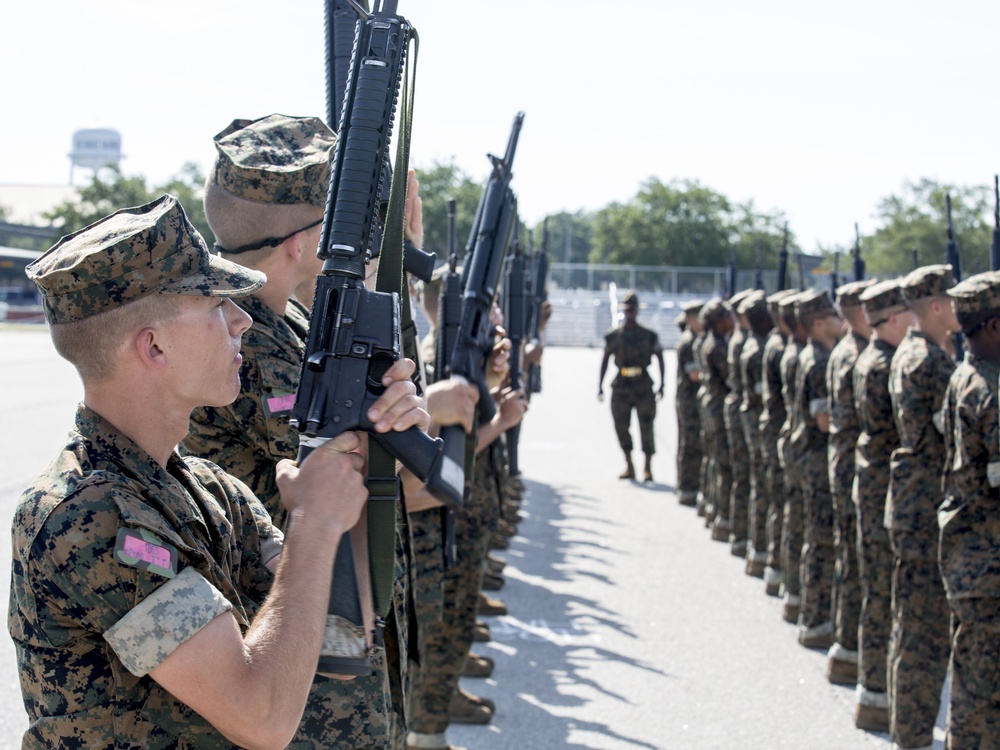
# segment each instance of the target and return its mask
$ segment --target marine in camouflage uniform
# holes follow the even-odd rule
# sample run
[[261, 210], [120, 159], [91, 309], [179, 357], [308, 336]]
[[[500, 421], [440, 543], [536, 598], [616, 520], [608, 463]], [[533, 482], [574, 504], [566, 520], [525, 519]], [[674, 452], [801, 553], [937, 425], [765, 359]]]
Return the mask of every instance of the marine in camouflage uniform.
[[950, 750], [968, 750], [1000, 747], [1000, 690], [998, 658], [1000, 635], [1000, 534], [997, 509], [1000, 498], [1000, 431], [998, 427], [998, 380], [1000, 374], [1000, 272], [989, 272], [973, 276], [949, 290], [969, 350], [950, 378], [944, 400], [943, 421], [946, 454], [943, 486], [945, 498], [939, 513], [939, 564], [952, 615], [951, 686], [946, 747]]
[[893, 558], [888, 533], [884, 525], [886, 495], [888, 490], [890, 455], [899, 445], [889, 389], [890, 360], [913, 318], [906, 307], [898, 280], [886, 280], [867, 288], [860, 297], [865, 315], [874, 332], [872, 340], [857, 358], [854, 374], [854, 393], [860, 432], [856, 447], [853, 498], [856, 505], [858, 524], [859, 570], [862, 594], [862, 607], [859, 629], [859, 681], [855, 721], [858, 728], [888, 731], [887, 656], [891, 627], [891, 585]]
[[677, 366], [675, 408], [678, 422], [677, 487], [678, 501], [683, 505], [696, 505], [700, 483], [703, 454], [700, 430], [701, 426], [697, 398], [698, 383], [692, 376], [698, 377], [700, 370], [693, 349], [696, 337], [701, 330], [698, 315], [703, 302], [695, 301], [684, 305], [684, 327], [676, 346]]
[[706, 523], [712, 527], [712, 539], [728, 541], [729, 533], [729, 502], [732, 480], [728, 440], [724, 417], [725, 397], [728, 391], [727, 337], [735, 326], [730, 310], [720, 298], [712, 298], [699, 313], [702, 325], [706, 331], [706, 338], [702, 348], [702, 381], [698, 393], [704, 419], [703, 424], [707, 437], [707, 452], [710, 463], [709, 494], [707, 498]]
[[949, 612], [937, 560], [938, 540], [937, 509], [941, 502], [940, 480], [944, 470], [943, 397], [956, 363], [938, 342], [950, 341], [950, 335], [959, 328], [947, 291], [954, 283], [950, 265], [933, 265], [916, 269], [901, 282], [902, 294], [917, 318], [893, 356], [890, 369], [890, 392], [900, 445], [892, 454], [885, 518], [895, 559], [892, 583], [892, 630], [888, 653], [888, 688], [891, 738], [900, 748], [923, 748], [933, 745], [933, 733], [950, 652]]
[[795, 315], [795, 305], [800, 295], [781, 298], [778, 304], [780, 314], [791, 332], [781, 358], [781, 393], [785, 408], [786, 416], [778, 436], [778, 453], [783, 472], [783, 514], [780, 544], [781, 567], [783, 572], [782, 586], [784, 602], [782, 616], [787, 622], [798, 623], [801, 603], [801, 553], [804, 537], [802, 483], [797, 446], [790, 440], [800, 420], [795, 407], [795, 386], [798, 368], [799, 355], [806, 343], [806, 333]]
[[[699, 417], [699, 435], [702, 455], [702, 459], [699, 477], [699, 490], [696, 500], [697, 512], [699, 516], [704, 517], [711, 511], [709, 499], [713, 492], [714, 480], [714, 465], [711, 455], [711, 447], [707, 424], [708, 420], [702, 402], [702, 393], [704, 386], [704, 374], [705, 368], [703, 352], [709, 333], [702, 326], [700, 331], [695, 337], [692, 343], [692, 351], [694, 363], [698, 369], [698, 380], [695, 398]], [[698, 315], [700, 326], [700, 307]]]
[[861, 309], [860, 293], [877, 282], [873, 279], [848, 283], [837, 288], [837, 304], [849, 327], [847, 334], [841, 338], [830, 354], [826, 373], [830, 407], [830, 424], [828, 454], [830, 488], [834, 506], [834, 546], [836, 558], [832, 597], [834, 640], [828, 655], [827, 676], [832, 683], [856, 685], [858, 677], [858, 630], [861, 608], [861, 593], [857, 554], [857, 516], [852, 494], [855, 471], [855, 450], [860, 431], [854, 402], [853, 373], [858, 354], [868, 345], [871, 331]]
[[729, 539], [732, 554], [742, 558], [746, 553], [749, 516], [750, 490], [750, 450], [747, 444], [740, 418], [740, 407], [743, 401], [743, 379], [740, 367], [740, 357], [747, 338], [748, 325], [745, 318], [739, 315], [738, 308], [740, 304], [752, 290], [746, 290], [733, 295], [728, 303], [736, 318], [737, 324], [729, 338], [727, 351], [728, 379], [727, 383], [729, 391], [724, 399], [724, 416], [728, 440], [732, 477], [729, 505]]
[[786, 297], [796, 294], [793, 290], [784, 290], [771, 295], [767, 299], [768, 309], [775, 326], [766, 340], [761, 362], [762, 410], [759, 424], [762, 462], [764, 466], [765, 486], [767, 504], [766, 519], [766, 561], [764, 573], [765, 591], [769, 596], [779, 596], [783, 579], [780, 551], [780, 540], [782, 535], [784, 494], [784, 476], [778, 452], [778, 441], [786, 416], [786, 411], [781, 386], [781, 364], [790, 331], [780, 313], [779, 302]]
[[768, 493], [762, 451], [762, 442], [759, 425], [763, 404], [762, 361], [767, 338], [774, 325], [767, 307], [767, 299], [763, 290], [755, 290], [740, 303], [738, 313], [746, 318], [750, 330], [740, 355], [740, 367], [743, 385], [743, 398], [741, 402], [739, 415], [750, 457], [750, 498], [748, 516], [748, 543], [746, 553], [746, 573], [756, 577], [763, 577], [766, 562]]
[[[118, 358], [100, 361], [109, 371], [101, 375], [92, 359], [127, 335], [126, 303], [149, 305], [168, 295], [213, 296], [221, 301], [202, 307], [176, 301], [181, 314], [202, 323], [215, 344], [241, 335], [251, 321], [222, 298], [252, 294], [264, 284], [265, 276], [211, 255], [173, 196], [164, 196], [148, 205], [121, 211], [65, 238], [27, 269], [40, 288], [55, 344], [80, 369], [88, 400], [112, 408], [115, 420], [141, 432], [141, 445], [90, 407], [81, 405], [68, 442], [55, 461], [24, 494], [15, 513], [13, 569], [9, 625], [18, 653], [22, 689], [31, 724], [24, 738], [24, 747], [230, 748], [233, 743], [150, 676], [190, 640], [194, 650], [222, 646], [216, 665], [230, 671], [234, 644], [260, 662], [261, 687], [243, 686], [250, 695], [282, 689], [275, 711], [295, 711], [291, 679], [297, 675], [303, 689], [313, 678], [308, 650], [303, 664], [282, 663], [280, 676], [267, 659], [282, 657], [267, 644], [307, 643], [303, 636], [320, 630], [322, 616], [292, 594], [296, 587], [268, 569], [283, 548], [283, 536], [247, 486], [212, 463], [172, 451], [177, 425], [188, 421], [183, 406], [200, 376], [201, 398], [219, 399], [237, 383], [233, 359], [210, 378], [211, 358], [191, 359], [186, 384], [143, 364], [143, 356], [126, 346]], [[142, 406], [99, 395], [112, 393], [143, 366], [153, 385], [166, 387], [163, 420], [140, 427]], [[184, 375], [171, 358], [170, 336], [182, 335], [184, 322], [158, 322], [162, 309], [131, 307], [131, 315], [146, 315], [158, 341], [166, 340], [165, 364]], [[301, 607], [314, 624], [309, 632], [290, 621], [279, 624], [263, 613], [276, 606]], [[290, 530], [289, 565], [306, 575], [318, 576], [317, 565], [294, 551], [310, 532]], [[192, 673], [197, 689], [173, 671], [173, 691], [192, 696], [214, 688], [206, 674]], [[240, 640], [205, 626], [220, 616], [233, 618]], [[329, 523], [313, 511], [338, 505], [299, 498], [306, 517]], [[329, 451], [300, 471], [303, 481], [325, 462], [345, 462]], [[217, 720], [231, 731], [254, 724], [247, 717], [231, 715]], [[360, 508], [360, 484], [346, 506]], [[244, 641], [252, 622], [261, 641]], [[221, 705], [236, 705], [235, 699], [218, 695]], [[324, 560], [317, 547], [311, 560]]]
[[[612, 382], [611, 407], [617, 438], [626, 458], [626, 470], [620, 475], [621, 479], [632, 479], [636, 476], [631, 456], [633, 443], [629, 429], [634, 409], [638, 421], [641, 447], [645, 457], [644, 481], [652, 482], [651, 462], [656, 449], [653, 426], [656, 413], [656, 399], [663, 396], [665, 381], [664, 360], [656, 332], [636, 323], [639, 306], [638, 296], [632, 291], [623, 298], [622, 311], [625, 317], [623, 324], [605, 333], [605, 347], [600, 370], [598, 398], [603, 401], [603, 385], [610, 357], [614, 357], [618, 373]], [[659, 365], [660, 383], [654, 394], [653, 382], [646, 369], [655, 356]]]
[[[248, 484], [281, 529], [288, 521], [275, 484], [275, 465], [282, 459], [297, 459], [299, 432], [288, 423], [300, 377], [309, 325], [309, 310], [290, 296], [299, 283], [315, 277], [322, 265], [315, 255], [329, 182], [329, 159], [337, 136], [318, 119], [272, 115], [255, 121], [238, 120], [214, 137], [217, 155], [205, 193], [206, 216], [224, 258], [268, 273], [270, 279], [262, 291], [237, 303], [255, 320], [242, 342], [241, 391], [236, 400], [227, 406], [197, 408], [192, 414], [189, 432], [180, 447], [184, 454], [205, 457]], [[393, 734], [403, 730], [389, 727], [404, 720], [392, 711], [393, 691], [401, 697], [404, 660], [389, 669], [384, 648], [378, 647], [372, 655], [373, 673], [345, 681], [318, 676], [309, 707], [291, 747], [390, 748]], [[406, 624], [406, 537], [401, 505], [397, 502], [397, 516], [394, 615], [387, 618], [389, 649], [406, 651], [394, 641]], [[300, 259], [291, 273], [272, 273], [270, 264], [284, 261], [293, 242]], [[254, 225], [245, 215], [258, 212], [272, 223]], [[284, 307], [271, 299], [275, 295], [285, 301]]]
[[843, 333], [843, 323], [825, 289], [804, 291], [796, 302], [796, 315], [808, 335], [808, 340], [799, 357], [795, 391], [796, 427], [788, 443], [794, 446], [795, 461], [801, 481], [803, 504], [803, 545], [801, 549], [800, 586], [799, 643], [809, 648], [827, 648], [831, 645], [833, 632], [831, 599], [834, 575], [833, 502], [830, 490], [828, 464], [829, 404], [826, 376], [827, 365], [831, 351]]

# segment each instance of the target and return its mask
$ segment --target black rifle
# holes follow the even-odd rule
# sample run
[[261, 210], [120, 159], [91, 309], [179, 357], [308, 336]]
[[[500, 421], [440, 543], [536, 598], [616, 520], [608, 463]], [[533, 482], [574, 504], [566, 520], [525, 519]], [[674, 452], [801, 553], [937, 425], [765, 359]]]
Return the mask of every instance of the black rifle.
[[834, 300], [836, 298], [836, 294], [839, 283], [839, 266], [840, 252], [838, 251], [833, 252], [834, 266], [831, 276], [831, 294]]
[[450, 360], [457, 338], [461, 314], [461, 285], [460, 276], [457, 270], [457, 257], [455, 227], [455, 217], [456, 202], [454, 198], [447, 201], [448, 211], [448, 270], [442, 278], [438, 307], [438, 324], [435, 330], [435, 352], [434, 381], [444, 380], [450, 377]]
[[1000, 177], [995, 175], [994, 181], [995, 201], [994, 216], [995, 224], [991, 246], [991, 270], [994, 271], [1000, 270]]
[[[957, 283], [962, 280], [960, 258], [954, 234], [952, 219], [952, 214], [950, 194], [946, 194], [947, 246], [946, 245], [945, 263], [951, 266], [954, 280]], [[958, 332], [954, 334], [956, 358], [959, 362], [963, 359], [962, 334]]]
[[777, 274], [777, 291], [782, 291], [786, 289], [787, 277], [788, 251], [788, 227], [787, 222], [784, 225], [782, 245], [779, 252]]
[[[543, 237], [541, 250], [532, 256], [530, 275], [530, 284], [531, 298], [530, 315], [531, 341], [536, 344], [540, 344], [541, 334], [541, 318], [544, 304], [547, 299], [547, 281], [549, 262], [547, 251], [548, 242], [547, 217], [543, 225]], [[527, 374], [527, 394], [538, 393], [542, 390], [541, 363], [533, 363], [528, 365]]]
[[[325, 262], [317, 281], [302, 372], [290, 423], [300, 431], [299, 463], [316, 447], [348, 430], [362, 430], [426, 484], [430, 492], [444, 503], [461, 503], [462, 491], [441, 471], [443, 444], [415, 427], [403, 432], [377, 433], [366, 412], [384, 391], [380, 377], [400, 356], [400, 294], [370, 291], [364, 287], [365, 269], [372, 255], [385, 162], [396, 102], [403, 75], [406, 49], [414, 31], [407, 21], [396, 14], [396, 1], [387, 0], [357, 27], [338, 136], [331, 166], [331, 178], [318, 255]], [[362, 674], [370, 672], [368, 636], [362, 613], [350, 538], [346, 533], [338, 548], [325, 642], [318, 669], [321, 673]], [[398, 497], [398, 477], [369, 477], [370, 498], [396, 501], [388, 487], [394, 486]]]
[[762, 250], [759, 240], [755, 242], [756, 256], [756, 264], [754, 282], [754, 288], [758, 290], [764, 290], [765, 288], [763, 278], [762, 255]]
[[736, 249], [734, 245], [729, 262], [726, 263], [725, 273], [726, 279], [725, 298], [730, 299], [736, 292], [737, 260]]
[[[337, 130], [342, 115], [346, 89], [356, 29], [360, 12], [362, 18], [368, 15], [368, 0], [327, 0], [326, 27], [326, 43], [332, 57], [332, 63], [327, 66], [327, 119], [331, 128]], [[425, 282], [430, 282], [436, 261], [436, 255], [417, 248], [408, 241], [404, 245], [404, 270]], [[380, 236], [389, 201], [389, 189], [392, 178], [391, 164], [386, 160], [383, 167], [385, 174], [379, 196], [379, 221], [372, 247], [372, 258], [377, 257], [380, 249]]]
[[956, 283], [960, 282], [962, 278], [961, 273], [961, 263], [953, 228], [952, 217], [952, 212], [950, 195], [946, 194], [947, 245], [946, 252], [945, 263], [951, 266], [954, 279]]
[[859, 231], [857, 222], [855, 224], [856, 241], [853, 253], [853, 263], [854, 281], [862, 281], [865, 277], [865, 263], [861, 253], [861, 244]]
[[[488, 154], [493, 167], [479, 203], [467, 246], [466, 257], [462, 272], [462, 309], [457, 339], [450, 361], [450, 374], [477, 386], [480, 393], [477, 410], [480, 423], [489, 422], [497, 412], [486, 380], [485, 367], [494, 345], [495, 329], [489, 318], [496, 294], [503, 259], [506, 254], [517, 211], [516, 199], [510, 187], [512, 176], [511, 168], [524, 115], [519, 112], [515, 118], [503, 158]], [[441, 434], [444, 441], [446, 455], [453, 458], [466, 455], [466, 469], [472, 464], [465, 450], [469, 438], [460, 424], [442, 427]]]
[[914, 271], [915, 270], [920, 267], [919, 258], [919, 252], [917, 246], [912, 249], [912, 257]]
[[800, 291], [805, 291], [806, 288], [805, 283], [805, 277], [803, 265], [803, 254], [801, 251], [796, 254], [796, 261], [799, 277], [799, 287]]
[[[522, 347], [528, 334], [529, 298], [527, 291], [528, 278], [525, 257], [522, 253], [520, 241], [515, 230], [510, 256], [508, 257], [503, 286], [503, 300], [504, 326], [511, 344], [509, 363], [510, 386], [513, 391], [523, 391], [522, 372]], [[518, 452], [520, 423], [506, 431], [509, 473], [513, 477], [519, 474]]]

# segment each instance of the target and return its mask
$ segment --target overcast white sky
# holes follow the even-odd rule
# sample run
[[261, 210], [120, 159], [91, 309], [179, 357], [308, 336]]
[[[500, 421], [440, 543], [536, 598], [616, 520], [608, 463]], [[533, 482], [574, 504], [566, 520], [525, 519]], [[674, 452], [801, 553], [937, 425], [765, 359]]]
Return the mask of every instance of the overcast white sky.
[[[803, 247], [853, 244], [854, 221], [870, 231], [879, 200], [924, 177], [961, 185], [989, 185], [1000, 168], [998, 78], [1000, 3], [995, 0], [844, 0], [833, 4], [786, 0], [486, 1], [399, 0], [399, 8], [420, 34], [412, 160], [416, 167], [451, 159], [477, 181], [488, 174], [487, 152], [502, 153], [516, 111], [527, 113], [513, 168], [522, 219], [533, 224], [551, 212], [597, 209], [613, 201], [628, 201], [648, 177], [693, 179], [738, 201], [753, 200], [758, 209], [783, 211]], [[5, 3], [0, 15], [5, 40], [0, 47], [0, 184], [66, 183], [72, 132], [85, 127], [110, 127], [121, 132], [125, 172], [163, 183], [188, 160], [207, 168], [213, 156], [212, 136], [236, 117], [256, 118], [273, 112], [322, 116], [325, 111], [323, 0], [49, 0]]]

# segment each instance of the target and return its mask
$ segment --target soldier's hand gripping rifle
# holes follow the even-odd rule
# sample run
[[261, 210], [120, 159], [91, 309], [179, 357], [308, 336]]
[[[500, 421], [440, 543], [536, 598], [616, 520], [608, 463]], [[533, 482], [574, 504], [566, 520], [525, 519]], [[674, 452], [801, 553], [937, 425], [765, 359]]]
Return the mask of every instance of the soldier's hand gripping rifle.
[[854, 281], [862, 281], [865, 277], [865, 263], [861, 253], [861, 244], [859, 231], [857, 222], [855, 224], [856, 241], [853, 252], [853, 265]]
[[[547, 251], [548, 244], [547, 217], [543, 223], [543, 239], [540, 251], [532, 256], [530, 272], [530, 284], [531, 302], [530, 315], [531, 341], [536, 345], [540, 345], [541, 337], [543, 306], [547, 299], [547, 281], [549, 262]], [[533, 362], [527, 367], [527, 388], [528, 394], [541, 392], [542, 388], [541, 373], [541, 363]]]
[[[955, 283], [959, 283], [962, 279], [960, 258], [954, 233], [952, 219], [952, 212], [950, 194], [946, 194], [947, 247], [946, 245], [945, 263], [951, 266]], [[961, 332], [955, 332], [954, 337], [956, 360], [960, 362], [963, 358], [962, 336]]]
[[788, 226], [786, 221], [784, 225], [782, 244], [779, 252], [777, 274], [777, 291], [783, 291], [786, 289], [787, 279], [788, 252]]
[[994, 214], [995, 226], [993, 232], [991, 247], [991, 270], [994, 271], [1000, 270], [1000, 177], [995, 175], [994, 181], [995, 201]]
[[[522, 347], [527, 337], [528, 318], [529, 316], [527, 286], [528, 281], [526, 259], [522, 253], [517, 229], [515, 229], [511, 255], [508, 257], [503, 286], [503, 304], [504, 324], [511, 346], [509, 362], [510, 386], [513, 391], [521, 391], [525, 388], [522, 379]], [[506, 430], [509, 471], [511, 478], [519, 475], [518, 451], [520, 423]]]
[[[380, 193], [396, 102], [404, 72], [404, 56], [415, 31], [406, 20], [396, 14], [396, 0], [385, 0], [357, 29], [331, 172], [330, 184], [318, 255], [325, 262], [317, 281], [302, 373], [290, 421], [300, 432], [300, 464], [314, 448], [348, 430], [369, 432], [369, 465], [384, 464], [379, 445], [387, 453], [392, 476], [369, 477], [369, 516], [374, 499], [392, 500], [393, 515], [398, 485], [393, 457], [428, 485], [429, 491], [444, 502], [460, 503], [463, 489], [442, 472], [442, 444], [417, 428], [378, 434], [366, 413], [382, 393], [381, 376], [400, 356], [400, 294], [366, 290], [364, 283], [366, 265], [372, 255]], [[364, 589], [359, 590], [356, 576], [366, 572], [355, 567], [351, 537], [346, 534], [338, 547], [326, 631], [318, 672], [336, 674], [364, 674], [370, 672], [369, 652], [378, 636], [366, 620], [375, 614], [361, 604]]]
[[[492, 169], [480, 201], [471, 231], [461, 277], [462, 285], [462, 307], [457, 338], [450, 358], [449, 375], [477, 386], [480, 393], [477, 408], [480, 423], [487, 422], [495, 416], [496, 408], [486, 380], [485, 369], [494, 345], [495, 329], [490, 320], [490, 311], [495, 299], [503, 259], [506, 254], [517, 211], [516, 199], [510, 187], [512, 176], [511, 168], [524, 115], [519, 112], [515, 118], [504, 156], [500, 158], [489, 154]], [[467, 436], [461, 424], [442, 427], [441, 434], [445, 444], [445, 454], [454, 460], [466, 454]]]

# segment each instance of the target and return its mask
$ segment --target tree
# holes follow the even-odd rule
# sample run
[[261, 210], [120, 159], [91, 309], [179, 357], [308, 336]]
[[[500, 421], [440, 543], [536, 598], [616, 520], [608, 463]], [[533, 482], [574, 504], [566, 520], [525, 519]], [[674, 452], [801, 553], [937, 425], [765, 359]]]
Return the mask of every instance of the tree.
[[90, 184], [80, 188], [75, 198], [57, 205], [43, 214], [45, 218], [60, 225], [60, 231], [64, 234], [69, 234], [87, 226], [122, 208], [142, 205], [165, 193], [171, 193], [178, 198], [190, 221], [211, 246], [213, 238], [205, 218], [201, 199], [204, 177], [195, 163], [188, 163], [163, 186], [150, 190], [143, 176], [124, 176], [118, 167], [110, 167], [95, 173]]
[[424, 249], [437, 255], [441, 258], [446, 258], [448, 253], [448, 215], [447, 202], [451, 197], [456, 200], [456, 241], [457, 253], [460, 263], [465, 254], [466, 245], [470, 234], [483, 187], [475, 183], [468, 175], [451, 163], [434, 162], [428, 169], [416, 169], [423, 206]]
[[992, 189], [987, 186], [965, 186], [943, 185], [927, 178], [915, 183], [905, 182], [901, 195], [891, 195], [880, 202], [877, 213], [882, 223], [870, 238], [862, 238], [862, 246], [869, 275], [889, 278], [908, 272], [916, 265], [944, 263], [947, 243], [947, 221], [946, 196], [950, 196], [954, 233], [961, 259], [961, 270], [963, 277], [989, 270], [989, 249], [992, 237]]

